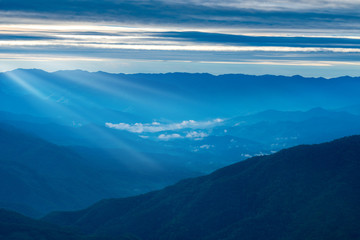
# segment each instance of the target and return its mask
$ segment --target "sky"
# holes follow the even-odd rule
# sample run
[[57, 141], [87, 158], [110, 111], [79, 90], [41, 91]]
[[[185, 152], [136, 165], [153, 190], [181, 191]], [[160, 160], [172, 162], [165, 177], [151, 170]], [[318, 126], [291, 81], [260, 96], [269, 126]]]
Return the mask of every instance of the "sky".
[[260, 75], [265, 74], [333, 77], [347, 75], [360, 77], [360, 0], [320, 0], [316, 1], [294, 0], [230, 0], [226, 1], [204, 0], [175, 0], [171, 1], [157, 0], [153, 1], [147, 0], [124, 1], [120, 0], [31, 0], [0, 0], [0, 71], [7, 71], [18, 68], [38, 68], [50, 71], [80, 69], [93, 72], [102, 71], [117, 73], [206, 72], [214, 74], [239, 73]]

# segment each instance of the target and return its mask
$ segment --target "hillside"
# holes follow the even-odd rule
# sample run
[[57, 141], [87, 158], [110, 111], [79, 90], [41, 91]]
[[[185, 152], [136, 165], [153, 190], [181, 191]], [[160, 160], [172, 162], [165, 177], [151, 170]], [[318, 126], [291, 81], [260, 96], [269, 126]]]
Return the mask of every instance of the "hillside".
[[43, 219], [49, 222], [78, 228], [87, 233], [103, 234], [113, 236], [125, 233], [131, 233], [142, 239], [205, 239], [209, 240], [222, 239], [230, 240], [240, 239], [283, 239], [360, 239], [360, 233], [360, 174], [360, 136], [353, 136], [322, 144], [300, 146], [284, 150], [272, 155], [257, 157], [223, 168], [207, 176], [186, 180], [163, 190], [131, 198], [104, 200], [84, 210], [76, 212], [59, 212], [48, 215]]
[[81, 240], [85, 239], [79, 233], [73, 232], [69, 230], [61, 229], [45, 223], [31, 219], [17, 213], [1, 209], [0, 210], [0, 239], [15, 240], [25, 240], [23, 239], [32, 240], [42, 239], [51, 240], [59, 240], [63, 239], [74, 240]]
[[131, 236], [117, 236], [116, 238], [100, 236], [92, 236], [81, 234], [80, 232], [70, 228], [61, 228], [45, 222], [29, 218], [15, 212], [10, 211], [2, 209], [0, 209], [0, 239], [5, 240], [66, 240], [132, 240], [137, 240]]
[[[85, 158], [69, 148], [56, 145], [48, 142], [33, 135], [17, 129], [9, 125], [0, 124], [0, 207], [10, 209], [32, 217], [38, 217], [54, 210], [74, 210], [83, 208], [104, 198], [130, 196], [156, 189], [177, 181], [182, 178], [191, 176], [191, 174], [180, 167], [173, 171], [166, 171], [160, 167], [144, 169], [136, 168], [136, 161], [130, 161], [131, 156], [118, 152], [119, 161], [115, 162], [108, 159], [105, 150], [101, 152], [91, 149], [84, 149], [94, 156]], [[166, 155], [161, 158], [166, 159]]]

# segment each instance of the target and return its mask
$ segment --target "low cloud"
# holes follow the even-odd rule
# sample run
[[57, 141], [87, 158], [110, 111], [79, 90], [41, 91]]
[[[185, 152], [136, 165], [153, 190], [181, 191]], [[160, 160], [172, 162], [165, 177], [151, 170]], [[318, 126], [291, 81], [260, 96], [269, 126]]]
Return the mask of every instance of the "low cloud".
[[209, 136], [209, 134], [202, 132], [193, 131], [188, 133], [187, 133], [185, 137], [188, 138], [190, 138], [196, 140], [202, 140], [204, 138]]
[[181, 135], [177, 134], [162, 134], [158, 136], [159, 141], [160, 140], [167, 141], [172, 139], [176, 139], [183, 138]]
[[[105, 127], [121, 130], [123, 130], [135, 133], [153, 133], [165, 131], [170, 131], [186, 129], [203, 129], [212, 128], [221, 124], [224, 120], [219, 118], [208, 121], [201, 121], [189, 120], [178, 123], [162, 124], [158, 122], [148, 123], [143, 124], [143, 123], [128, 124], [126, 123], [119, 123], [115, 124], [111, 123], [105, 123]], [[205, 137], [205, 133], [191, 132], [185, 137]]]
[[207, 150], [211, 148], [214, 148], [216, 146], [212, 145], [206, 145], [208, 144], [200, 146], [200, 149], [207, 149]]

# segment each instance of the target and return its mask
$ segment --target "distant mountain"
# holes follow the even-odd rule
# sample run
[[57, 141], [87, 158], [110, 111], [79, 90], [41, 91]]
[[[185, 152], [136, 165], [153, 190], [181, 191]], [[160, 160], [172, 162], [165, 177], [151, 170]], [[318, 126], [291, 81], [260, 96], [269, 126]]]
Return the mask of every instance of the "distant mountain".
[[331, 111], [320, 108], [316, 108], [308, 111], [280, 111], [270, 110], [251, 115], [229, 119], [224, 126], [218, 127], [213, 131], [213, 135], [229, 135], [239, 137], [245, 137], [249, 140], [256, 141], [265, 145], [268, 148], [263, 148], [277, 151], [284, 148], [294, 146], [301, 144], [313, 144], [331, 140], [351, 135], [360, 134], [360, 116], [345, 112]]
[[288, 111], [309, 109], [315, 107], [334, 109], [349, 105], [360, 104], [360, 98], [357, 91], [360, 87], [359, 78], [346, 77], [329, 79], [319, 78], [305, 78], [298, 76], [287, 77], [266, 75], [262, 76], [255, 76], [236, 74], [221, 75], [180, 73], [154, 74], [114, 74], [102, 72], [91, 73], [84, 71], [60, 71], [52, 73], [34, 69], [18, 69], [10, 72], [0, 73], [0, 111], [5, 111], [54, 118], [64, 123], [76, 122], [101, 124], [105, 122], [148, 122], [154, 119], [169, 119], [174, 121], [194, 119], [221, 117], [226, 117], [271, 109], [287, 110]]
[[179, 239], [229, 240], [244, 239], [272, 240], [323, 239], [360, 239], [360, 174], [360, 136], [353, 136], [326, 143], [315, 145], [304, 145], [284, 150], [272, 155], [257, 157], [226, 167], [206, 176], [182, 181], [163, 190], [129, 198], [104, 200], [84, 210], [75, 212], [57, 212], [46, 216], [43, 220], [60, 225], [76, 227], [87, 233], [115, 236], [125, 233], [130, 233], [144, 240]]
[[247, 124], [245, 125], [254, 124], [260, 122], [298, 122], [305, 121], [310, 119], [319, 118], [328, 118], [328, 117], [332, 118], [336, 117], [338, 118], [342, 117], [343, 118], [352, 117], [355, 115], [344, 111], [333, 111], [327, 110], [323, 108], [317, 107], [318, 108], [313, 108], [307, 111], [286, 111], [272, 110], [268, 110], [253, 114], [249, 114], [245, 116], [241, 116], [229, 119], [233, 124], [242, 125]]
[[[179, 140], [173, 141], [160, 141], [157, 137], [161, 134], [171, 134], [174, 132], [167, 132], [153, 133], [147, 138], [143, 138], [147, 133], [140, 134], [108, 128], [97, 124], [87, 124], [79, 126], [71, 126], [58, 124], [50, 119], [38, 118], [28, 115], [22, 115], [5, 112], [0, 112], [0, 122], [12, 125], [21, 130], [37, 136], [47, 141], [60, 145], [66, 146], [71, 148], [85, 159], [92, 159], [96, 161], [93, 156], [97, 156], [100, 161], [105, 155], [109, 162], [117, 163], [130, 162], [136, 163], [142, 165], [136, 159], [134, 152], [148, 157], [152, 159], [159, 165], [166, 169], [166, 171], [173, 172], [179, 169], [179, 172], [188, 170], [197, 173], [209, 173], [220, 167], [226, 166], [239, 160], [237, 154], [242, 154], [245, 156], [254, 155], [260, 152], [267, 152], [268, 147], [253, 140], [231, 136], [220, 136], [212, 135], [201, 138], [192, 137], [190, 138], [184, 137]], [[175, 132], [185, 136], [189, 133], [197, 132], [190, 129], [183, 130]], [[93, 154], [85, 154], [90, 151]]]
[[[2, 125], [0, 129], [0, 186], [0, 202], [2, 207], [7, 207], [31, 215], [36, 215], [43, 214], [53, 209], [64, 209], [62, 208], [74, 209], [79, 208], [94, 201], [107, 192], [106, 188], [99, 188], [104, 182], [100, 177], [100, 173], [85, 164], [85, 160], [80, 157], [76, 154], [68, 150], [22, 132], [10, 126]], [[91, 179], [98, 178], [97, 182]], [[34, 211], [26, 211], [31, 208]]]
[[[360, 96], [357, 91], [360, 87], [360, 78], [345, 77], [332, 79], [276, 76], [267, 75], [255, 76], [236, 74], [221, 75], [181, 73], [153, 74], [115, 74], [102, 72], [70, 71], [60, 71], [51, 73], [35, 69], [19, 69], [0, 74], [0, 121], [14, 126], [55, 144], [66, 146], [78, 146], [86, 148], [107, 149], [111, 148], [113, 152], [126, 152], [126, 149], [146, 155], [170, 155], [168, 159], [177, 159], [193, 171], [206, 173], [239, 160], [238, 156], [246, 157], [270, 153], [287, 147], [303, 144], [319, 143], [350, 135], [360, 134], [360, 116], [346, 111], [330, 111], [325, 109], [337, 109], [347, 106], [360, 104]], [[207, 122], [216, 119], [224, 120], [218, 125], [204, 129], [189, 128], [156, 130], [142, 130], [141, 126], [152, 126], [153, 122], [164, 126], [174, 124], [179, 127], [183, 121]], [[123, 128], [111, 130], [106, 123], [122, 124]], [[204, 137], [191, 136], [192, 132], [197, 134]], [[134, 130], [134, 126], [141, 127]]]
[[355, 104], [357, 105], [353, 105], [349, 106], [336, 109], [335, 111], [347, 112], [352, 114], [359, 115], [360, 115], [360, 104]]
[[[91, 154], [86, 155], [69, 148], [56, 145], [19, 130], [9, 125], [0, 125], [0, 206], [17, 211], [30, 216], [40, 216], [51, 211], [64, 209], [73, 210], [85, 207], [103, 198], [109, 197], [134, 195], [163, 187], [185, 177], [195, 176], [194, 173], [179, 165], [173, 166], [167, 155], [157, 156], [158, 162], [154, 163], [152, 159], [148, 156], [136, 158], [129, 153], [118, 151], [116, 160], [106, 158], [106, 151], [101, 152], [90, 149], [89, 152], [94, 153], [92, 157], [85, 158]], [[162, 164], [160, 158], [164, 160]]]

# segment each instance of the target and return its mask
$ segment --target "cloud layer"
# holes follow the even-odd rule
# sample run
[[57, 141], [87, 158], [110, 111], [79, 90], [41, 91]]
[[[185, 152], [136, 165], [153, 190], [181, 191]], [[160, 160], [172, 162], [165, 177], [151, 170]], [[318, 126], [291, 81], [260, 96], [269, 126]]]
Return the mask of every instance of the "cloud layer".
[[[203, 129], [212, 128], [221, 124], [225, 120], [217, 118], [213, 120], [207, 121], [201, 121], [189, 120], [178, 123], [162, 124], [158, 122], [148, 123], [143, 124], [143, 123], [128, 124], [126, 123], [119, 123], [115, 124], [111, 123], [105, 123], [106, 127], [115, 129], [119, 130], [123, 130], [135, 133], [153, 133], [167, 131], [172, 131], [186, 129]], [[205, 135], [197, 132], [192, 132], [186, 137], [200, 137]]]
[[[317, 13], [349, 15], [356, 12], [360, 5], [359, 1], [351, 0], [320, 0], [316, 1], [296, 0], [270, 0], [266, 1], [256, 0], [252, 1], [248, 0], [230, 0], [226, 1], [206, 0], [140, 0], [135, 1], [115, 0], [108, 0], [104, 1], [90, 0], [54, 0], [50, 1], [42, 0], [32, 0], [31, 2], [22, 0], [1, 0], [0, 7], [3, 11], [16, 11], [60, 18], [62, 15], [67, 15], [68, 19], [94, 19], [111, 20], [133, 22], [160, 22], [165, 20], [170, 23], [174, 23], [178, 22], [185, 23], [204, 22], [208, 19], [216, 23], [228, 21], [235, 23], [244, 18], [248, 18], [248, 22], [254, 21], [259, 22], [257, 18], [261, 18], [267, 14], [269, 18], [273, 17], [271, 12], [284, 13]], [[279, 19], [281, 15], [278, 14]]]
[[166, 141], [173, 139], [175, 139], [184, 138], [181, 135], [177, 134], [173, 133], [175, 134], [160, 134], [158, 137], [159, 140]]
[[[315, 67], [324, 66], [323, 62], [334, 62], [329, 67], [337, 66], [345, 75], [350, 71], [356, 72], [357, 66], [360, 61], [360, 17], [358, 13], [360, 2], [353, 0], [322, 0], [318, 1], [272, 0], [268, 1], [232, 0], [227, 1], [179, 0], [170, 1], [160, 0], [144, 0], [136, 1], [114, 0], [99, 1], [91, 0], [55, 0], [51, 1], [39, 0], [28, 1], [20, 0], [1, 0], [0, 5], [0, 70], [7, 70], [19, 67], [30, 68], [38, 67], [48, 70], [70, 69], [79, 68], [92, 71], [102, 70], [116, 72], [127, 70], [133, 72], [158, 72], [181, 71], [194, 68], [193, 72], [214, 72], [214, 64], [224, 73], [229, 71], [229, 64], [253, 64], [252, 68], [246, 66], [236, 72], [253, 73], [247, 69], [254, 69], [261, 65], [274, 63], [288, 69], [300, 62], [313, 62]], [[295, 74], [308, 73], [310, 69], [303, 66]], [[231, 71], [238, 69], [238, 66], [232, 66]]]

